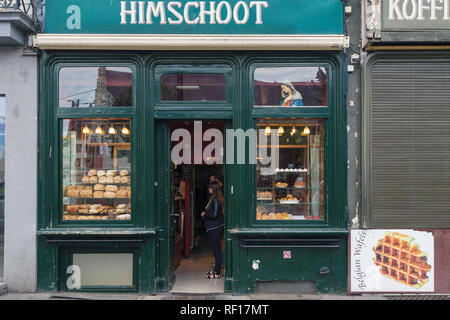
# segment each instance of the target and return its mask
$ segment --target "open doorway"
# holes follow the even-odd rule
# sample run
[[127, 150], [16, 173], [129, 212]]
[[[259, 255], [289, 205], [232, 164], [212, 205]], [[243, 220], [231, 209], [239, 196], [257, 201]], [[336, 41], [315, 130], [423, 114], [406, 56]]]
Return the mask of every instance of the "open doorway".
[[[222, 145], [213, 151], [211, 155], [214, 161], [205, 156], [200, 159], [195, 160], [194, 152], [199, 150], [199, 146], [194, 146], [199, 136], [204, 137], [205, 133], [212, 129], [224, 136], [224, 122], [216, 121], [203, 121], [199, 122], [189, 121], [173, 121], [169, 124], [172, 138], [174, 132], [182, 130], [191, 137], [191, 160], [177, 165], [172, 156], [170, 162], [170, 192], [171, 212], [174, 224], [172, 237], [174, 242], [173, 259], [175, 271], [175, 282], [172, 292], [187, 293], [218, 293], [224, 291], [223, 270], [221, 279], [208, 279], [206, 273], [211, 270], [215, 260], [211, 242], [205, 227], [205, 221], [201, 215], [208, 203], [210, 196], [208, 191], [210, 184], [213, 180], [218, 181], [224, 191], [225, 175], [223, 161], [223, 141], [215, 141], [213, 137], [209, 142], [200, 139], [202, 154], [204, 149], [213, 142], [217, 142]], [[172, 151], [177, 144], [187, 142], [175, 139], [172, 143]], [[224, 258], [223, 232], [221, 236], [221, 250]], [[185, 157], [184, 153], [187, 149], [180, 152]]]

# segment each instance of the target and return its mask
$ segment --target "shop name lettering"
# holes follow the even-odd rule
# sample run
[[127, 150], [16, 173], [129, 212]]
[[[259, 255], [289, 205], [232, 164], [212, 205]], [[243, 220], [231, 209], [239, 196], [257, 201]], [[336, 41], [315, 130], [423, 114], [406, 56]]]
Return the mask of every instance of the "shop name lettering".
[[365, 278], [367, 277], [366, 273], [362, 271], [361, 260], [360, 258], [363, 248], [366, 247], [365, 240], [367, 235], [365, 231], [359, 231], [355, 239], [356, 245], [355, 243], [353, 255], [355, 260], [354, 270], [353, 271], [354, 277], [353, 277], [356, 281], [359, 289], [364, 289], [367, 287], [365, 282]]
[[450, 0], [389, 0], [388, 19], [400, 21], [403, 20], [411, 21], [412, 20], [416, 21], [433, 20], [450, 20]]
[[263, 9], [269, 7], [268, 1], [251, 1], [248, 3], [244, 1], [239, 1], [233, 6], [227, 1], [221, 1], [217, 3], [213, 1], [208, 2], [204, 1], [191, 1], [184, 4], [178, 1], [170, 1], [166, 3], [163, 1], [121, 1], [121, 9], [120, 16], [122, 25], [131, 24], [154, 24], [154, 18], [159, 18], [159, 24], [163, 25], [167, 24], [174, 25], [180, 25], [184, 23], [189, 25], [204, 24], [221, 24], [228, 25], [232, 20], [239, 25], [244, 25], [248, 23], [250, 18], [251, 13], [255, 13], [255, 24], [263, 24]]

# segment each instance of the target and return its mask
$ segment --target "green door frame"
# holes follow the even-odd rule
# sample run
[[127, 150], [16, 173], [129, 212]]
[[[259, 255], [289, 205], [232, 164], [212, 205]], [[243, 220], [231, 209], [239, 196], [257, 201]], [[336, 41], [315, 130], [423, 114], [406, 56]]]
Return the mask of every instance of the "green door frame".
[[[185, 120], [194, 121], [187, 113], [187, 117], [179, 116], [179, 119], [167, 119], [156, 121], [157, 143], [157, 151], [155, 154], [155, 162], [158, 168], [157, 177], [157, 193], [155, 198], [157, 205], [157, 219], [161, 228], [161, 235], [165, 235], [159, 239], [161, 262], [159, 272], [164, 275], [165, 281], [161, 289], [165, 291], [170, 291], [175, 283], [176, 280], [174, 262], [174, 241], [172, 232], [173, 224], [173, 218], [171, 217], [170, 176], [170, 156], [171, 152], [170, 148], [171, 144], [170, 137], [170, 121]], [[229, 219], [227, 212], [229, 207], [230, 194], [229, 175], [231, 174], [232, 166], [227, 166], [224, 162], [224, 170], [225, 226], [225, 231]], [[218, 114], [214, 119], [210, 118], [210, 112], [206, 111], [196, 112], [198, 115], [195, 120], [199, 122], [204, 114], [203, 120], [212, 120], [224, 122], [224, 132], [228, 129], [232, 129], [232, 121], [227, 117], [220, 117]], [[224, 233], [224, 264], [227, 276], [231, 277], [231, 249], [227, 250], [227, 233]], [[224, 133], [224, 152], [226, 143]], [[226, 153], [224, 153], [224, 160], [226, 159]]]

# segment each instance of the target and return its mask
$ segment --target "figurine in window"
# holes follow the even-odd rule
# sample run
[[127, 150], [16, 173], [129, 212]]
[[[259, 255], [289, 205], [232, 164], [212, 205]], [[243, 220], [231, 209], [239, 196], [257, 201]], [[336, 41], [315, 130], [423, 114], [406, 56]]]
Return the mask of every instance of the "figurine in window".
[[282, 100], [280, 104], [280, 106], [286, 107], [293, 106], [303, 106], [303, 100], [302, 95], [298, 92], [290, 81], [284, 81], [282, 82], [281, 83], [281, 88]]

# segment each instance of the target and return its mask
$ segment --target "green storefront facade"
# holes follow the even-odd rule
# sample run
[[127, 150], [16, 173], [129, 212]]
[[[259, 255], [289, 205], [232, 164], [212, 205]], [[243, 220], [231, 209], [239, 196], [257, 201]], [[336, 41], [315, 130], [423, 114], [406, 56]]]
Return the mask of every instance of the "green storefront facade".
[[[61, 1], [47, 1], [47, 32], [36, 37], [35, 41], [40, 50], [39, 158], [38, 269], [38, 291], [100, 291], [148, 294], [170, 291], [176, 281], [174, 257], [174, 222], [171, 213], [171, 122], [176, 121], [219, 121], [227, 129], [236, 131], [280, 126], [311, 127], [316, 138], [303, 137], [311, 151], [315, 143], [318, 150], [307, 156], [311, 171], [313, 159], [321, 178], [314, 179], [308, 174], [308, 187], [319, 190], [316, 207], [312, 193], [299, 201], [310, 203], [311, 219], [263, 219], [260, 212], [259, 167], [249, 161], [238, 165], [239, 151], [234, 152], [234, 162], [223, 164], [225, 207], [224, 257], [224, 291], [235, 294], [249, 294], [268, 284], [303, 286], [309, 282], [317, 293], [345, 293], [347, 289], [347, 237], [348, 233], [346, 108], [347, 70], [343, 26], [343, 9], [341, 1], [323, 1], [313, 7], [292, 1], [285, 4], [299, 8], [297, 20], [308, 16], [299, 29], [293, 28], [289, 44], [271, 45], [270, 41], [283, 42], [281, 17], [273, 17], [264, 21], [265, 30], [261, 31], [256, 23], [247, 29], [232, 24], [216, 29], [192, 31], [184, 23], [168, 32], [146, 28], [122, 29], [119, 23], [100, 30], [103, 35], [96, 34], [98, 19], [82, 16], [78, 30], [76, 18], [69, 18], [78, 11]], [[326, 75], [325, 88], [321, 87], [323, 99], [315, 104], [303, 90], [304, 106], [288, 108], [279, 105], [262, 108], [257, 101], [257, 70], [281, 72], [285, 81], [285, 70], [321, 72]], [[112, 106], [109, 102], [83, 105], [83, 99], [72, 99], [69, 93], [64, 98], [69, 105], [63, 105], [61, 96], [72, 75], [87, 74], [92, 69], [98, 70], [95, 101], [107, 100], [109, 94], [100, 98], [101, 76], [114, 76], [128, 86], [127, 96]], [[180, 76], [193, 75], [194, 80], [215, 74], [223, 81], [224, 99], [184, 100], [164, 99], [163, 77], [172, 74]], [[93, 269], [106, 266], [107, 262], [118, 265], [112, 268], [112, 281], [104, 284], [92, 283], [73, 288], [76, 264]], [[103, 204], [100, 210], [123, 210], [122, 219], [108, 219], [78, 219], [83, 214], [70, 215], [70, 210], [97, 210], [97, 206], [84, 208], [79, 198], [81, 191]], [[126, 201], [118, 201], [107, 207], [109, 200], [94, 196], [96, 192], [109, 192], [95, 189], [107, 170], [113, 175], [125, 179], [115, 187], [109, 182], [110, 192], [128, 192]], [[256, 9], [269, 10], [274, 1], [256, 1], [253, 6], [243, 1], [224, 1], [223, 8], [238, 6], [236, 23], [249, 7], [248, 23], [259, 21]], [[97, 1], [105, 4], [104, 15], [120, 12], [120, 1]], [[195, 43], [173, 48], [174, 34], [185, 35]], [[110, 138], [88, 139], [89, 127], [100, 137], [103, 123], [106, 132], [110, 126]], [[89, 6], [88, 2], [78, 1], [81, 15], [101, 10]], [[85, 156], [69, 158], [68, 154], [88, 153], [97, 152], [90, 163]], [[95, 188], [77, 189], [82, 177]], [[218, 34], [235, 42], [231, 45], [213, 37]], [[320, 19], [332, 21], [321, 29], [316, 25]], [[128, 11], [133, 9], [133, 1], [122, 1]], [[194, 10], [202, 5], [197, 2], [185, 2]], [[59, 12], [64, 13], [74, 29], [69, 28]], [[121, 268], [128, 274], [124, 277], [113, 274]], [[120, 138], [115, 137], [117, 128], [123, 132]], [[115, 156], [104, 160], [108, 151]], [[100, 270], [87, 270], [95, 276]], [[145, 2], [134, 2], [138, 9]], [[89, 168], [99, 174], [88, 175]], [[246, 148], [246, 160], [251, 157]], [[246, 146], [253, 142], [246, 139]], [[101, 262], [91, 263], [94, 258]]]

